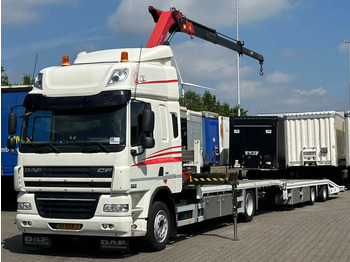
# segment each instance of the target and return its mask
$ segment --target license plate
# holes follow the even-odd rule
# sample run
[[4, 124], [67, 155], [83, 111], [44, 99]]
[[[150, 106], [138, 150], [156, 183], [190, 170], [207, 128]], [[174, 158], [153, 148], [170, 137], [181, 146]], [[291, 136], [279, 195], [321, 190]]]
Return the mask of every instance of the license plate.
[[83, 226], [82, 224], [76, 224], [60, 223], [56, 223], [53, 228], [55, 229], [64, 230], [81, 230]]

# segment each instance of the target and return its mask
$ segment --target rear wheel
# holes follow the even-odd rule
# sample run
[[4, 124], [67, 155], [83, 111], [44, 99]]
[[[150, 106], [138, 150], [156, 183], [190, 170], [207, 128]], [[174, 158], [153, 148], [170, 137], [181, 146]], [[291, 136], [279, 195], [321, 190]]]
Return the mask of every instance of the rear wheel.
[[309, 200], [308, 204], [313, 205], [314, 205], [314, 203], [316, 199], [316, 191], [314, 187], [311, 187], [310, 190], [310, 202]]
[[164, 249], [169, 239], [170, 233], [170, 218], [169, 211], [167, 207], [164, 203], [160, 201], [156, 201], [151, 208], [149, 219], [147, 227], [146, 239], [149, 245], [150, 249], [157, 251]]
[[253, 218], [255, 213], [255, 200], [253, 191], [250, 190], [246, 191], [244, 207], [243, 221], [248, 222], [252, 221]]
[[327, 188], [325, 185], [323, 186], [319, 189], [318, 196], [319, 201], [324, 202], [327, 200]]

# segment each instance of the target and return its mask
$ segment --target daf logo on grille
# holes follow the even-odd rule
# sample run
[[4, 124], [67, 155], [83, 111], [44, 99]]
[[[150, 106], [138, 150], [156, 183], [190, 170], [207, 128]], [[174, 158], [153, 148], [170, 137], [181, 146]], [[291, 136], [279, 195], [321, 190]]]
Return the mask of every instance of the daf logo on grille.
[[25, 168], [25, 170], [24, 168], [25, 172], [38, 173], [43, 171], [43, 168]]
[[99, 173], [105, 173], [112, 172], [112, 168], [98, 168], [97, 171]]

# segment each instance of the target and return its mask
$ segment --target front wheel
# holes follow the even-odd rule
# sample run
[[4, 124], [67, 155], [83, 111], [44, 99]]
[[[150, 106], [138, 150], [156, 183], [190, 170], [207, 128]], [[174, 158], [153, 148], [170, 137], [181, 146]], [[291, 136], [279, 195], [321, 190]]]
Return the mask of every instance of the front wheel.
[[157, 251], [161, 250], [165, 248], [170, 236], [170, 217], [168, 208], [162, 201], [157, 201], [152, 205], [151, 209], [147, 227], [146, 239], [149, 245], [151, 250]]

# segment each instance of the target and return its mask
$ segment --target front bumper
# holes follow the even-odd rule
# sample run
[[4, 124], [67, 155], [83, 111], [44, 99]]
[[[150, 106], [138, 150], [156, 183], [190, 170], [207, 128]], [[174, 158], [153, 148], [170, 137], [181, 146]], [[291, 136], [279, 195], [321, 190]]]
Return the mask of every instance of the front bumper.
[[[97, 236], [120, 237], [134, 237], [143, 236], [146, 234], [146, 230], [139, 229], [146, 221], [139, 220], [134, 223], [131, 217], [106, 217], [96, 216], [90, 219], [86, 220], [62, 219], [44, 218], [36, 214], [17, 214], [15, 221], [20, 232], [24, 233], [37, 234], [69, 235], [76, 236]], [[62, 225], [81, 225], [81, 229], [57, 229], [57, 224]]]

